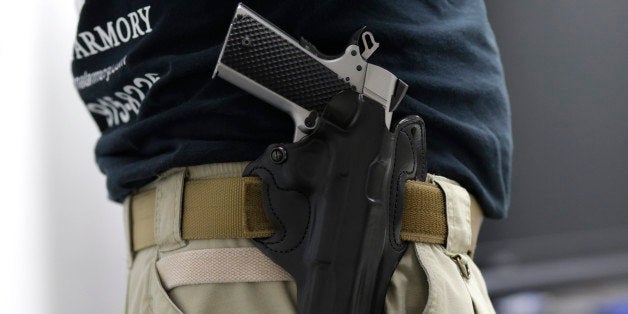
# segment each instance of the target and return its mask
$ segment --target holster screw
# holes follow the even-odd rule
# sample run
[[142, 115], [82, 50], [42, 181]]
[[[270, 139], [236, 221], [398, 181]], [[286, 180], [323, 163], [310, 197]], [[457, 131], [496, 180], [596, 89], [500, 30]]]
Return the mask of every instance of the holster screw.
[[284, 162], [287, 158], [287, 152], [285, 148], [280, 146], [279, 147], [275, 147], [271, 152], [270, 156], [272, 161], [275, 163], [280, 164]]

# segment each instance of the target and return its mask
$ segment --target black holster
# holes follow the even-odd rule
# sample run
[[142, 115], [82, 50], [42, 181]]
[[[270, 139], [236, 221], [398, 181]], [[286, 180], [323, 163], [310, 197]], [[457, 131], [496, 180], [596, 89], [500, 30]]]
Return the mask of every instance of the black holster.
[[317, 120], [314, 131], [296, 143], [270, 145], [266, 152], [245, 169], [243, 176], [260, 176], [263, 182], [262, 194], [264, 211], [277, 232], [272, 237], [255, 240], [256, 246], [293, 276], [297, 285], [298, 313], [382, 313], [387, 289], [392, 275], [408, 245], [399, 238], [404, 200], [405, 181], [411, 179], [424, 180], [426, 175], [425, 156], [424, 123], [418, 116], [409, 116], [397, 123], [392, 133], [388, 130], [384, 121], [384, 107], [365, 96], [351, 91], [345, 91], [334, 97]]

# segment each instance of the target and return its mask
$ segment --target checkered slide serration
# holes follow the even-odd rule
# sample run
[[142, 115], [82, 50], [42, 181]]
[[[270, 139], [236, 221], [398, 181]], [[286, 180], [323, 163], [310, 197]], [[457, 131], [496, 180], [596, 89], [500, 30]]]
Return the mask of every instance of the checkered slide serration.
[[351, 88], [350, 84], [339, 78], [337, 74], [318, 62], [313, 58], [278, 35], [251, 17], [237, 17], [233, 24], [222, 58], [222, 63], [300, 106], [310, 110], [324, 106], [331, 98], [339, 92]]

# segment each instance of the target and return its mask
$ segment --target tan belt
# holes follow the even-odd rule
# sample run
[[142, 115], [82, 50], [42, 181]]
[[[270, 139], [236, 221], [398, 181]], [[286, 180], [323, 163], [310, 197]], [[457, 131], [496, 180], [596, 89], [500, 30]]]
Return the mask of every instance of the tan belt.
[[[256, 177], [231, 177], [194, 180], [185, 182], [183, 194], [182, 227], [182, 238], [187, 240], [221, 238], [258, 238], [270, 236], [275, 232], [264, 214], [262, 205], [261, 180]], [[439, 244], [445, 244], [447, 236], [447, 222], [445, 206], [445, 195], [437, 185], [411, 180], [406, 182], [405, 193], [405, 202], [402, 220], [401, 239], [408, 241]], [[156, 190], [152, 189], [135, 195], [131, 199], [131, 230], [133, 250], [137, 251], [155, 245], [154, 234], [154, 223]]]

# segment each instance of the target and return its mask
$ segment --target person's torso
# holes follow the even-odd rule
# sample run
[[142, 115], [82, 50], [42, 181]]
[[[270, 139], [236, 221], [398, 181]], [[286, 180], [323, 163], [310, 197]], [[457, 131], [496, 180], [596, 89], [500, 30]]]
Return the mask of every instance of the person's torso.
[[[82, 7], [73, 54], [72, 69], [76, 88], [102, 133], [96, 148], [97, 163], [107, 176], [110, 196], [119, 202], [130, 192], [171, 167], [255, 159], [269, 143], [291, 141], [293, 124], [287, 115], [220, 79], [211, 79], [211, 75], [238, 1], [88, 1]], [[249, 1], [245, 4], [293, 36], [306, 38], [324, 53], [335, 54], [342, 52], [352, 33], [365, 24], [380, 43], [380, 48], [369, 61], [391, 71], [410, 85], [408, 93], [398, 110], [397, 117], [417, 113], [426, 121], [428, 136], [428, 159], [430, 171], [456, 179], [477, 195], [489, 215], [500, 216], [504, 214], [509, 192], [510, 140], [509, 107], [498, 53], [482, 1], [366, 1]]]

